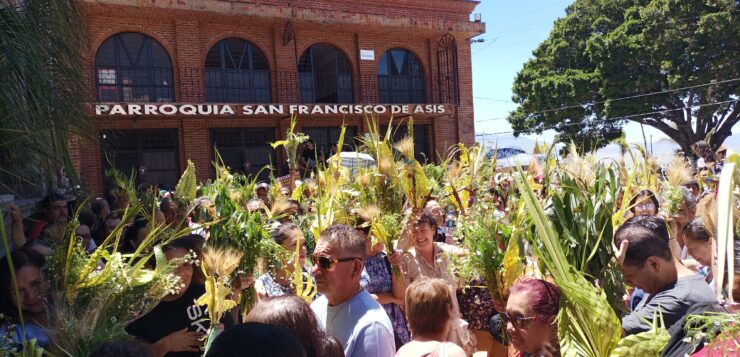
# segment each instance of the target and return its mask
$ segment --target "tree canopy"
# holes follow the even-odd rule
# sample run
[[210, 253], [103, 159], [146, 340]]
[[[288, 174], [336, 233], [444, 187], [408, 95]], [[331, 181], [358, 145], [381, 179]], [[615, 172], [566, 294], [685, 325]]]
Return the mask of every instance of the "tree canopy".
[[629, 120], [656, 128], [674, 140], [687, 155], [692, 144], [699, 140], [708, 140], [716, 150], [731, 133], [732, 128], [740, 119], [740, 58], [740, 0], [576, 0], [566, 9], [566, 16], [556, 21], [550, 35], [533, 53], [534, 57], [528, 61], [517, 75], [513, 86], [513, 100], [520, 105], [508, 117], [516, 135], [524, 133], [539, 133], [548, 129], [556, 129], [558, 141], [576, 143], [586, 150], [596, 149], [621, 136], [623, 125]]

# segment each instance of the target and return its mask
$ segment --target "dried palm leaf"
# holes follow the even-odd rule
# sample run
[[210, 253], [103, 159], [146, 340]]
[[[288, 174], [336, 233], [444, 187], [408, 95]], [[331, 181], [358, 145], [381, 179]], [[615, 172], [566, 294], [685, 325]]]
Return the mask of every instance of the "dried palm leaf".
[[220, 247], [208, 246], [203, 251], [203, 256], [202, 260], [203, 268], [209, 276], [223, 277], [227, 277], [238, 268], [243, 253], [238, 252], [232, 249]]
[[680, 186], [692, 179], [692, 170], [689, 162], [684, 158], [675, 154], [670, 163], [666, 168], [666, 178], [664, 184], [667, 184], [671, 186]]
[[415, 156], [414, 155], [414, 141], [413, 136], [406, 136], [400, 140], [394, 145], [397, 150], [408, 160], [414, 160]]

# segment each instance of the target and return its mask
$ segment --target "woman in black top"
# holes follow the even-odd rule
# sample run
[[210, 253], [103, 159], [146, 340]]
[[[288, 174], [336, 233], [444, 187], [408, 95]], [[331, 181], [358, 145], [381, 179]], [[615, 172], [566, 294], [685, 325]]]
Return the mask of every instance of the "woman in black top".
[[[137, 338], [148, 343], [146, 348], [150, 356], [185, 357], [197, 357], [201, 356], [202, 343], [199, 339], [207, 333], [210, 326], [210, 321], [205, 306], [196, 305], [194, 301], [205, 293], [204, 286], [192, 282], [194, 266], [191, 261], [185, 261], [176, 268], [173, 273], [180, 275], [182, 286], [178, 293], [168, 295], [151, 311], [127, 326], [126, 331]], [[164, 252], [168, 260], [181, 259], [197, 249], [192, 245], [194, 240], [186, 237], [173, 241], [164, 247]]]

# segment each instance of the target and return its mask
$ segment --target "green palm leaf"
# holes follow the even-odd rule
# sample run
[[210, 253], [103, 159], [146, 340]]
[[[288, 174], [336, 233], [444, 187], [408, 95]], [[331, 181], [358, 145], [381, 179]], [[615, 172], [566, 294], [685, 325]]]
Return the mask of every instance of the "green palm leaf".
[[558, 317], [558, 336], [561, 342], [561, 355], [568, 356], [600, 357], [607, 356], [616, 346], [622, 334], [620, 320], [610, 306], [602, 289], [596, 287], [587, 281], [583, 273], [575, 269], [568, 261], [559, 241], [560, 237], [553, 227], [532, 189], [527, 185], [523, 178], [523, 173], [519, 169], [519, 175], [515, 175], [515, 182], [530, 214], [531, 219], [535, 226], [539, 245], [535, 245], [534, 250], [540, 261], [550, 273], [563, 293], [563, 299]]

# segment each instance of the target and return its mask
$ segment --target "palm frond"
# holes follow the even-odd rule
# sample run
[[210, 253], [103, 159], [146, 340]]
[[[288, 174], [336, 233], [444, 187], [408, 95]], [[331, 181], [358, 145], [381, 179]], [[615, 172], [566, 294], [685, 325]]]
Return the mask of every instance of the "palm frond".
[[0, 70], [0, 83], [4, 83], [0, 95], [0, 116], [3, 120], [3, 128], [0, 132], [0, 150], [4, 153], [0, 158], [0, 183], [0, 190], [26, 194], [38, 194], [41, 190], [41, 184], [34, 187], [27, 182], [45, 182], [51, 187], [51, 175], [63, 166], [75, 183], [77, 177], [69, 155], [69, 139], [71, 134], [75, 141], [87, 138], [91, 124], [85, 112], [83, 103], [87, 101], [87, 93], [79, 54], [87, 42], [80, 9], [78, 1], [62, 0], [49, 2], [25, 2], [15, 9], [9, 5], [0, 14]]
[[524, 175], [519, 169], [519, 175], [515, 175], [515, 182], [536, 229], [539, 245], [534, 247], [535, 253], [563, 293], [563, 300], [558, 318], [558, 333], [561, 343], [561, 353], [565, 356], [606, 356], [616, 347], [622, 332], [620, 320], [609, 304], [604, 291], [588, 282], [582, 272], [576, 270], [568, 261], [559, 241], [560, 237], [553, 227], [532, 189], [524, 181]]

